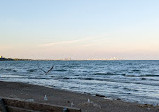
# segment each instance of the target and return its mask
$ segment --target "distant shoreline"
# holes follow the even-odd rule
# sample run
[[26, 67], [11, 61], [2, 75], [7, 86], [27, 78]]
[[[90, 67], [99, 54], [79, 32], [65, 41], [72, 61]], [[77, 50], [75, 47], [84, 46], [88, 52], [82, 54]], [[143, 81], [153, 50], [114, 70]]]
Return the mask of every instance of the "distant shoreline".
[[98, 59], [100, 60], [96, 59], [97, 60], [91, 59], [82, 59], [84, 60], [80, 59], [74, 59], [70, 60], [60, 59], [26, 59], [12, 58], [0, 58], [0, 61], [159, 61], [159, 60], [122, 60], [124, 59], [118, 60], [108, 60]]
[[0, 58], [0, 61], [30, 61], [32, 59], [18, 59], [6, 58]]

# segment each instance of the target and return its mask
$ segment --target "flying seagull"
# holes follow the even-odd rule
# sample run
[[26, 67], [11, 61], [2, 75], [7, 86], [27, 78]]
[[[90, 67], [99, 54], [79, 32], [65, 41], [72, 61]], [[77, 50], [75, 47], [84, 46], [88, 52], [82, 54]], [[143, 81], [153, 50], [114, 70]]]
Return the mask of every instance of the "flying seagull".
[[47, 71], [44, 70], [38, 66], [39, 69], [45, 73], [46, 76], [50, 71], [52, 71], [53, 70], [54, 66], [53, 66]]

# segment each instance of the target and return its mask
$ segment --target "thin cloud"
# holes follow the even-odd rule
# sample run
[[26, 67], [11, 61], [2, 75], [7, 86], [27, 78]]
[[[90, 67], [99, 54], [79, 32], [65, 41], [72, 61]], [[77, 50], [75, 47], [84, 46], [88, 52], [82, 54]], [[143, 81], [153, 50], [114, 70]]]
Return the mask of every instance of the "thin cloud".
[[67, 44], [71, 44], [81, 42], [83, 40], [70, 40], [66, 41], [54, 42], [50, 43], [42, 44], [42, 46], [46, 46], [47, 47], [56, 45]]
[[57, 45], [64, 45], [77, 44], [90, 45], [88, 44], [94, 43], [98, 41], [98, 42], [103, 40], [107, 40], [100, 37], [107, 37], [105, 36], [92, 36], [94, 37], [89, 37], [81, 39], [74, 40], [70, 40], [55, 42], [53, 42], [40, 45], [40, 46], [45, 47], [49, 47]]

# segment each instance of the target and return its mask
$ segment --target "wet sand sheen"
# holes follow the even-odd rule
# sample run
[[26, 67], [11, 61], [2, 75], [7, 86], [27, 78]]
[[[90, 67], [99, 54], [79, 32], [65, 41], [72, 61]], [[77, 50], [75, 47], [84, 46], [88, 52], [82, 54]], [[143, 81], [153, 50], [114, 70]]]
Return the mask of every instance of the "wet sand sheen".
[[[13, 82], [6, 82], [0, 81], [0, 97], [5, 97], [21, 99], [28, 100], [34, 100], [34, 102], [45, 103], [60, 105], [65, 106], [71, 106], [71, 103], [73, 103], [72, 107], [77, 107], [82, 109], [82, 112], [126, 112], [155, 112], [159, 111], [159, 107], [154, 107], [150, 105], [140, 105], [140, 104], [124, 102], [119, 100], [115, 100], [103, 99], [105, 98], [99, 95], [95, 96], [92, 96], [88, 94], [82, 94], [68, 91], [51, 88], [47, 88], [47, 87], [33, 85], [21, 83]], [[48, 100], [46, 101], [44, 100], [44, 96], [46, 95]], [[89, 102], [88, 100], [89, 98]]]

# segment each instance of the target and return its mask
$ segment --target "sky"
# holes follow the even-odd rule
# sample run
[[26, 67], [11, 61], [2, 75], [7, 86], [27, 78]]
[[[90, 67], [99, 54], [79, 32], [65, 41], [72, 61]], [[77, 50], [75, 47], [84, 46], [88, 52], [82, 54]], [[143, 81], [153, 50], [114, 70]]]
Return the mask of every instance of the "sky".
[[135, 60], [159, 60], [159, 0], [0, 0], [0, 55], [7, 57], [16, 58], [46, 59], [62, 59], [66, 58], [79, 59], [109, 59], [115, 57], [120, 59]]

